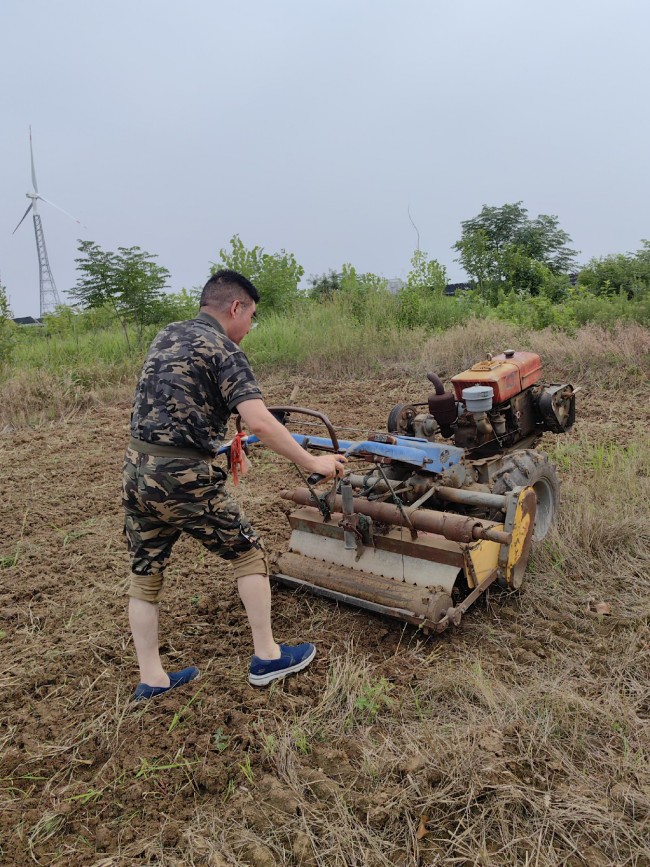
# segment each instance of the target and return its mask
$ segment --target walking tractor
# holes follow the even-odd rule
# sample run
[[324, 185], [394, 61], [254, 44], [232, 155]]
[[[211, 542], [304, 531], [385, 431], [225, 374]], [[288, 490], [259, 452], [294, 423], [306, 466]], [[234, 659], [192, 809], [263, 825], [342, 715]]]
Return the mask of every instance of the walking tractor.
[[540, 356], [531, 352], [506, 350], [451, 378], [453, 391], [446, 391], [440, 378], [431, 372], [428, 377], [434, 388], [425, 404], [397, 404], [388, 415], [387, 433], [375, 433], [356, 441], [339, 439], [327, 417], [315, 411], [287, 405], [270, 410], [285, 423], [295, 416], [316, 416], [327, 430], [327, 436], [291, 435], [305, 448], [343, 453], [348, 457], [345, 476], [328, 491], [317, 490], [318, 477], [305, 478], [305, 487], [284, 491], [281, 496], [295, 505], [289, 515], [291, 535], [287, 551], [278, 558], [274, 579], [281, 583], [421, 626], [426, 631], [441, 632], [451, 624], [457, 625], [472, 603], [494, 582], [508, 591], [521, 587], [532, 543], [546, 537], [559, 506], [559, 483], [556, 470], [544, 453], [535, 448], [544, 432], [564, 433], [575, 423], [575, 391], [570, 384], [544, 384]]

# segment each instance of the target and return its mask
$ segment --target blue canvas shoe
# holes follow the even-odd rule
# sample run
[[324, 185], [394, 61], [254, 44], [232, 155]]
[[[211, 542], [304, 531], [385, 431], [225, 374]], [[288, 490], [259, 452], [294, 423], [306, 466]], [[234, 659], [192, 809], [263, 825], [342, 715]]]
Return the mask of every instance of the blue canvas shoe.
[[153, 687], [143, 683], [139, 683], [134, 692], [131, 700], [138, 701], [146, 700], [158, 696], [175, 688], [186, 684], [199, 677], [200, 673], [196, 667], [189, 667], [174, 673], [169, 673], [170, 683], [170, 687]]
[[265, 686], [276, 680], [281, 679], [289, 675], [300, 671], [307, 667], [316, 655], [316, 647], [310, 643], [302, 643], [296, 646], [280, 644], [281, 655], [279, 659], [266, 660], [253, 655], [250, 665], [248, 680], [251, 685], [258, 686]]

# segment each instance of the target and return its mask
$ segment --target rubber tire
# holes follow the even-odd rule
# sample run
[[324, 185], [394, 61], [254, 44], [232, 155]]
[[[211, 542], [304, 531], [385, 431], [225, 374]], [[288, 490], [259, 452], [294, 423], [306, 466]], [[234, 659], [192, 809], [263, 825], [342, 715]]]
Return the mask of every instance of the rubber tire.
[[540, 542], [545, 538], [559, 510], [560, 498], [560, 484], [556, 469], [549, 461], [548, 454], [535, 450], [524, 450], [514, 453], [505, 458], [501, 468], [496, 474], [493, 482], [492, 494], [504, 494], [515, 487], [532, 486], [537, 496], [537, 513], [533, 535], [533, 542]]
[[[400, 403], [393, 407], [389, 414], [387, 422], [387, 429], [389, 433], [396, 433], [405, 436], [413, 436], [414, 432], [412, 426], [412, 420], [417, 414], [417, 409], [410, 404], [404, 403]], [[406, 429], [399, 430], [398, 421], [405, 409], [412, 410], [411, 422], [407, 425]]]

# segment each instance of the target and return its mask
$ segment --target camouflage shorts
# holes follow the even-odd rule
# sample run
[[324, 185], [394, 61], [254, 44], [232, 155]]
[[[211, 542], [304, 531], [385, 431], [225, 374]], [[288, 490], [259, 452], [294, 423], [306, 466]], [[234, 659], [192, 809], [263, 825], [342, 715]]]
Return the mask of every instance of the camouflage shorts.
[[132, 572], [139, 576], [163, 572], [169, 560], [173, 546], [183, 531], [202, 542], [208, 549], [226, 560], [234, 560], [255, 548], [263, 550], [261, 539], [241, 512], [236, 502], [228, 493], [225, 487], [226, 474], [222, 469], [194, 459], [161, 457], [142, 454], [130, 448], [126, 450], [123, 478], [123, 503], [125, 510], [124, 532], [132, 560]]

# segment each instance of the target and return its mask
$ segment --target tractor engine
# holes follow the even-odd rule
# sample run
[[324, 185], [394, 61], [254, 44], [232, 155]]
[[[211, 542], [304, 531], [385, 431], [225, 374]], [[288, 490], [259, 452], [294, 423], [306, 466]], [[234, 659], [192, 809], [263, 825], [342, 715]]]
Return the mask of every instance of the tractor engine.
[[575, 392], [570, 384], [546, 384], [541, 381], [541, 359], [536, 353], [510, 350], [491, 357], [452, 377], [453, 392], [446, 392], [440, 378], [431, 372], [428, 377], [435, 387], [427, 402], [428, 413], [419, 412], [415, 404], [400, 404], [392, 410], [388, 420], [389, 432], [435, 441], [439, 437], [452, 440], [454, 445], [463, 449], [474, 458], [488, 457], [518, 445], [522, 447], [533, 446], [545, 430], [560, 433], [569, 429], [575, 421]]

